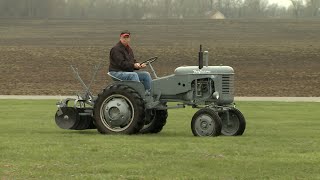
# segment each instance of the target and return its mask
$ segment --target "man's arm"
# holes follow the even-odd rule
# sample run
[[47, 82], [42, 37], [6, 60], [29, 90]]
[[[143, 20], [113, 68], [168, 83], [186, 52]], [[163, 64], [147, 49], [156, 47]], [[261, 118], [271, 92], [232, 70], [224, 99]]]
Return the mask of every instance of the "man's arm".
[[147, 67], [145, 66], [147, 65], [139, 63], [134, 57], [134, 54], [131, 48], [130, 47], [130, 52], [132, 55], [134, 59], [134, 69], [137, 70]]

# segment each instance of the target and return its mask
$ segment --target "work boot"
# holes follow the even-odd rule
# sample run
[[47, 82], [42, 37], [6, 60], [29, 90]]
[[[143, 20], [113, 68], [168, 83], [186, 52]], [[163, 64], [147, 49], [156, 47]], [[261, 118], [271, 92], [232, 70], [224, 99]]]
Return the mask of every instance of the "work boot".
[[150, 90], [146, 90], [145, 92], [145, 96], [150, 96], [151, 93]]

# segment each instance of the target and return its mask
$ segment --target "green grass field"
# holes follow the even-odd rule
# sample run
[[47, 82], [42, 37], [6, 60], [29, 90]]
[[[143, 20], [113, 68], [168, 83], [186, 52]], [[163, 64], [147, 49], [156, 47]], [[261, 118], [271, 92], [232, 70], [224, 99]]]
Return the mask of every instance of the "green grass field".
[[185, 109], [169, 110], [168, 123], [160, 134], [150, 135], [112, 136], [99, 134], [96, 130], [76, 131], [61, 130], [55, 125], [54, 116], [56, 110], [55, 101], [47, 100], [20, 101], [16, 100], [1, 100], [0, 111], [0, 180], [11, 179], [229, 179], [320, 179], [319, 167], [320, 161], [320, 125], [319, 116], [320, 103], [239, 102], [237, 106], [243, 113], [247, 120], [247, 128], [243, 136], [237, 137], [227, 137], [223, 136], [203, 138], [193, 136], [190, 127], [191, 118], [196, 110], [189, 108]]

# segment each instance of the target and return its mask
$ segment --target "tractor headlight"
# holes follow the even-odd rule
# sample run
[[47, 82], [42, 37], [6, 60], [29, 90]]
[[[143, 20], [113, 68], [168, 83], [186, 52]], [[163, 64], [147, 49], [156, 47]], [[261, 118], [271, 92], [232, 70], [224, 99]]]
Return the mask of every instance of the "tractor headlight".
[[212, 95], [214, 99], [218, 100], [220, 96], [218, 92], [217, 91], [212, 94]]

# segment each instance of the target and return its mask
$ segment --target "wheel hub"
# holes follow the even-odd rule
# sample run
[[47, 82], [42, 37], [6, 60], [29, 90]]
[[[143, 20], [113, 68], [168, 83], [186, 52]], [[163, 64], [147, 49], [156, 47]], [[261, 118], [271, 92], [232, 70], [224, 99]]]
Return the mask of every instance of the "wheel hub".
[[131, 118], [131, 114], [130, 107], [126, 101], [124, 99], [120, 98], [114, 98], [105, 104], [104, 111], [104, 116], [108, 124], [113, 127], [118, 126], [124, 126], [129, 122]]
[[214, 131], [214, 123], [211, 121], [213, 121], [211, 117], [207, 115], [204, 114], [199, 117], [198, 118], [195, 125], [196, 126], [196, 130], [200, 136], [208, 136], [212, 135], [212, 134]]
[[201, 128], [203, 129], [207, 129], [209, 125], [208, 126], [208, 122], [201, 120], [202, 121], [201, 124]]
[[68, 120], [69, 118], [68, 114], [67, 116], [66, 114], [63, 118], [63, 119]]

